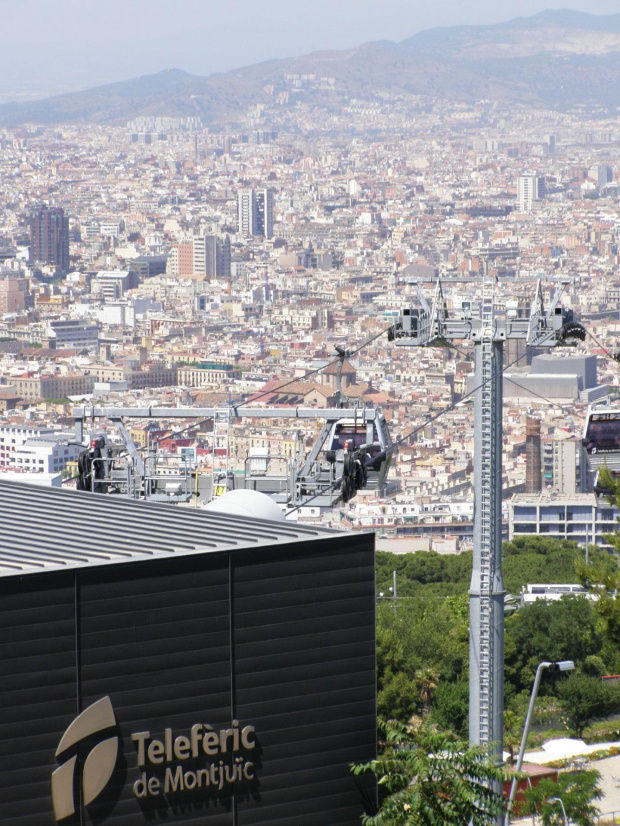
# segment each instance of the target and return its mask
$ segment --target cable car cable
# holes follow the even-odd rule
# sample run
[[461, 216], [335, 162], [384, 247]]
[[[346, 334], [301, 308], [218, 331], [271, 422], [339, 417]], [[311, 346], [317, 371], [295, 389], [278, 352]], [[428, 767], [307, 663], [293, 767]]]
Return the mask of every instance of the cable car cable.
[[[341, 360], [341, 356], [307, 373], [300, 377], [296, 377], [277, 387], [266, 390], [259, 394], [237, 404], [230, 404], [234, 411], [235, 410], [256, 401], [265, 396], [277, 393], [294, 383], [304, 381], [308, 378], [333, 365], [338, 364]], [[384, 329], [370, 337], [355, 349], [348, 351], [348, 357], [351, 357], [377, 339], [388, 332], [394, 326], [390, 324], [390, 327]]]
[[[311, 376], [337, 363], [341, 360], [339, 357], [317, 368], [316, 368], [300, 377], [296, 377], [277, 387], [268, 390], [258, 395], [237, 404], [231, 404], [230, 407], [234, 410], [246, 405], [251, 401], [253, 402], [265, 396], [279, 392], [294, 383], [304, 381]], [[190, 431], [198, 428], [203, 424], [211, 419], [205, 418], [191, 424], [181, 429], [151, 441], [149, 446], [157, 445], [161, 442], [167, 439], [175, 438]], [[390, 324], [390, 327], [383, 329], [369, 338], [357, 347], [347, 353], [349, 357], [354, 355], [389, 331], [394, 326]], [[148, 450], [147, 446], [137, 446], [137, 451], [142, 452]]]
[[620, 362], [620, 351], [617, 351], [615, 354], [608, 350], [592, 332], [588, 329], [584, 327], [586, 334], [590, 336], [600, 349], [602, 349], [607, 356], [612, 361], [617, 364]]
[[[509, 382], [530, 394], [537, 397], [551, 406], [556, 407], [559, 409], [571, 412], [574, 412], [573, 407], [571, 405], [555, 402], [523, 385], [512, 378], [504, 377], [504, 380]], [[465, 357], [472, 355], [452, 345], [451, 344], [451, 349], [453, 349]], [[523, 353], [516, 361], [520, 360], [525, 357], [526, 353]], [[509, 365], [507, 365], [505, 369], [514, 366], [515, 362], [513, 362]], [[617, 361], [612, 354], [611, 358]], [[585, 330], [590, 335], [589, 331]]]
[[[473, 395], [488, 383], [492, 379], [487, 379], [467, 393], [457, 402], [453, 403], [412, 430], [392, 443], [388, 451], [385, 450], [367, 462], [368, 465], [372, 461], [382, 460], [397, 447], [406, 442], [423, 429], [454, 409], [465, 400]], [[326, 488], [315, 494], [304, 502], [291, 509], [284, 514], [285, 518], [301, 508], [306, 506], [319, 497], [329, 493], [342, 483], [344, 478], [344, 474]], [[502, 376], [504, 372], [518, 362], [531, 349], [536, 349], [535, 345], [527, 345], [525, 353], [520, 355], [510, 363], [502, 367], [495, 375], [495, 377]]]
[[[492, 379], [490, 378], [484, 381], [460, 398], [459, 401], [453, 403], [437, 414], [431, 417], [422, 424], [392, 443], [392, 449], [405, 442], [429, 424], [431, 424], [442, 416], [452, 411], [464, 401], [472, 396], [486, 385]], [[521, 354], [519, 357], [503, 367], [495, 373], [495, 378], [500, 376], [524, 356]]]
[[[392, 443], [390, 447], [390, 451], [406, 442], [423, 429], [454, 409], [464, 401], [472, 396], [486, 385], [492, 379], [487, 379], [460, 398], [459, 401], [453, 403], [435, 415], [427, 419], [426, 421]], [[513, 366], [526, 355], [529, 350], [536, 349], [536, 345], [527, 345], [525, 352], [509, 363], [505, 365], [496, 373], [494, 377], [502, 376], [506, 370]], [[373, 458], [373, 461], [381, 460], [387, 456], [388, 451], [384, 451]]]

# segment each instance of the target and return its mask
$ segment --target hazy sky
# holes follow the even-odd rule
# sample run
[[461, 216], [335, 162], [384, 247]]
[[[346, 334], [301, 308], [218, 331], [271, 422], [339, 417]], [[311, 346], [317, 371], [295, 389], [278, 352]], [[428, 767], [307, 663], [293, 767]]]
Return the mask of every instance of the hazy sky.
[[273, 58], [300, 55], [317, 49], [344, 48], [377, 39], [401, 40], [425, 28], [448, 25], [491, 23], [534, 14], [546, 8], [571, 8], [596, 14], [620, 13], [620, 0], [436, 0], [233, 0], [29, 0], [0, 0], [0, 93], [24, 89], [81, 88], [175, 67], [197, 74], [209, 74]]

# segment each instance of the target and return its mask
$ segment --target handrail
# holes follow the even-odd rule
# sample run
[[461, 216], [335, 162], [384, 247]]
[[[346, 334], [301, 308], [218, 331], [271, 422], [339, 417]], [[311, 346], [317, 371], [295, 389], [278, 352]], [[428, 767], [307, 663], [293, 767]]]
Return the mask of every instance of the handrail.
[[[618, 810], [612, 811], [614, 812], [603, 813], [596, 816], [596, 820], [597, 826], [620, 826], [620, 811]], [[611, 820], [608, 819], [611, 817]]]

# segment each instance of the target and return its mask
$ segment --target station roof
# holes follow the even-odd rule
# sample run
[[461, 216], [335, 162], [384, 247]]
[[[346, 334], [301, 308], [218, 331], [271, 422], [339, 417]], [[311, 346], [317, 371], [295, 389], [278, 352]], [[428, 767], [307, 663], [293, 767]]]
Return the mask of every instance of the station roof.
[[28, 574], [183, 555], [245, 549], [322, 539], [339, 534], [335, 531], [287, 522], [274, 522], [198, 509], [133, 500], [124, 497], [42, 487], [0, 480], [0, 577]]

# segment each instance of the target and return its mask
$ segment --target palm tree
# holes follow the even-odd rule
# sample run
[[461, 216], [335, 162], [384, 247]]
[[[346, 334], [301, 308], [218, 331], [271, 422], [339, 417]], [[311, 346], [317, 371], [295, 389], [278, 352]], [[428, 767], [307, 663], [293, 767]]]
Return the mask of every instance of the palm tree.
[[436, 733], [425, 725], [413, 731], [393, 722], [384, 726], [387, 744], [386, 752], [377, 759], [365, 764], [352, 766], [352, 771], [358, 775], [367, 771], [374, 772], [385, 794], [377, 813], [363, 815], [362, 822], [367, 826], [445, 826], [449, 824], [470, 824], [474, 826], [493, 826], [504, 809], [500, 783], [506, 778], [503, 770], [495, 765], [487, 752], [455, 739], [445, 733]]
[[415, 672], [414, 678], [416, 686], [418, 689], [423, 706], [422, 716], [425, 717], [430, 713], [431, 704], [434, 699], [434, 693], [438, 682], [439, 676], [438, 672], [428, 667]]
[[511, 710], [504, 710], [504, 730], [503, 745], [509, 756], [507, 760], [507, 765], [513, 765], [516, 760], [516, 755], [520, 745], [523, 727], [523, 718]]

